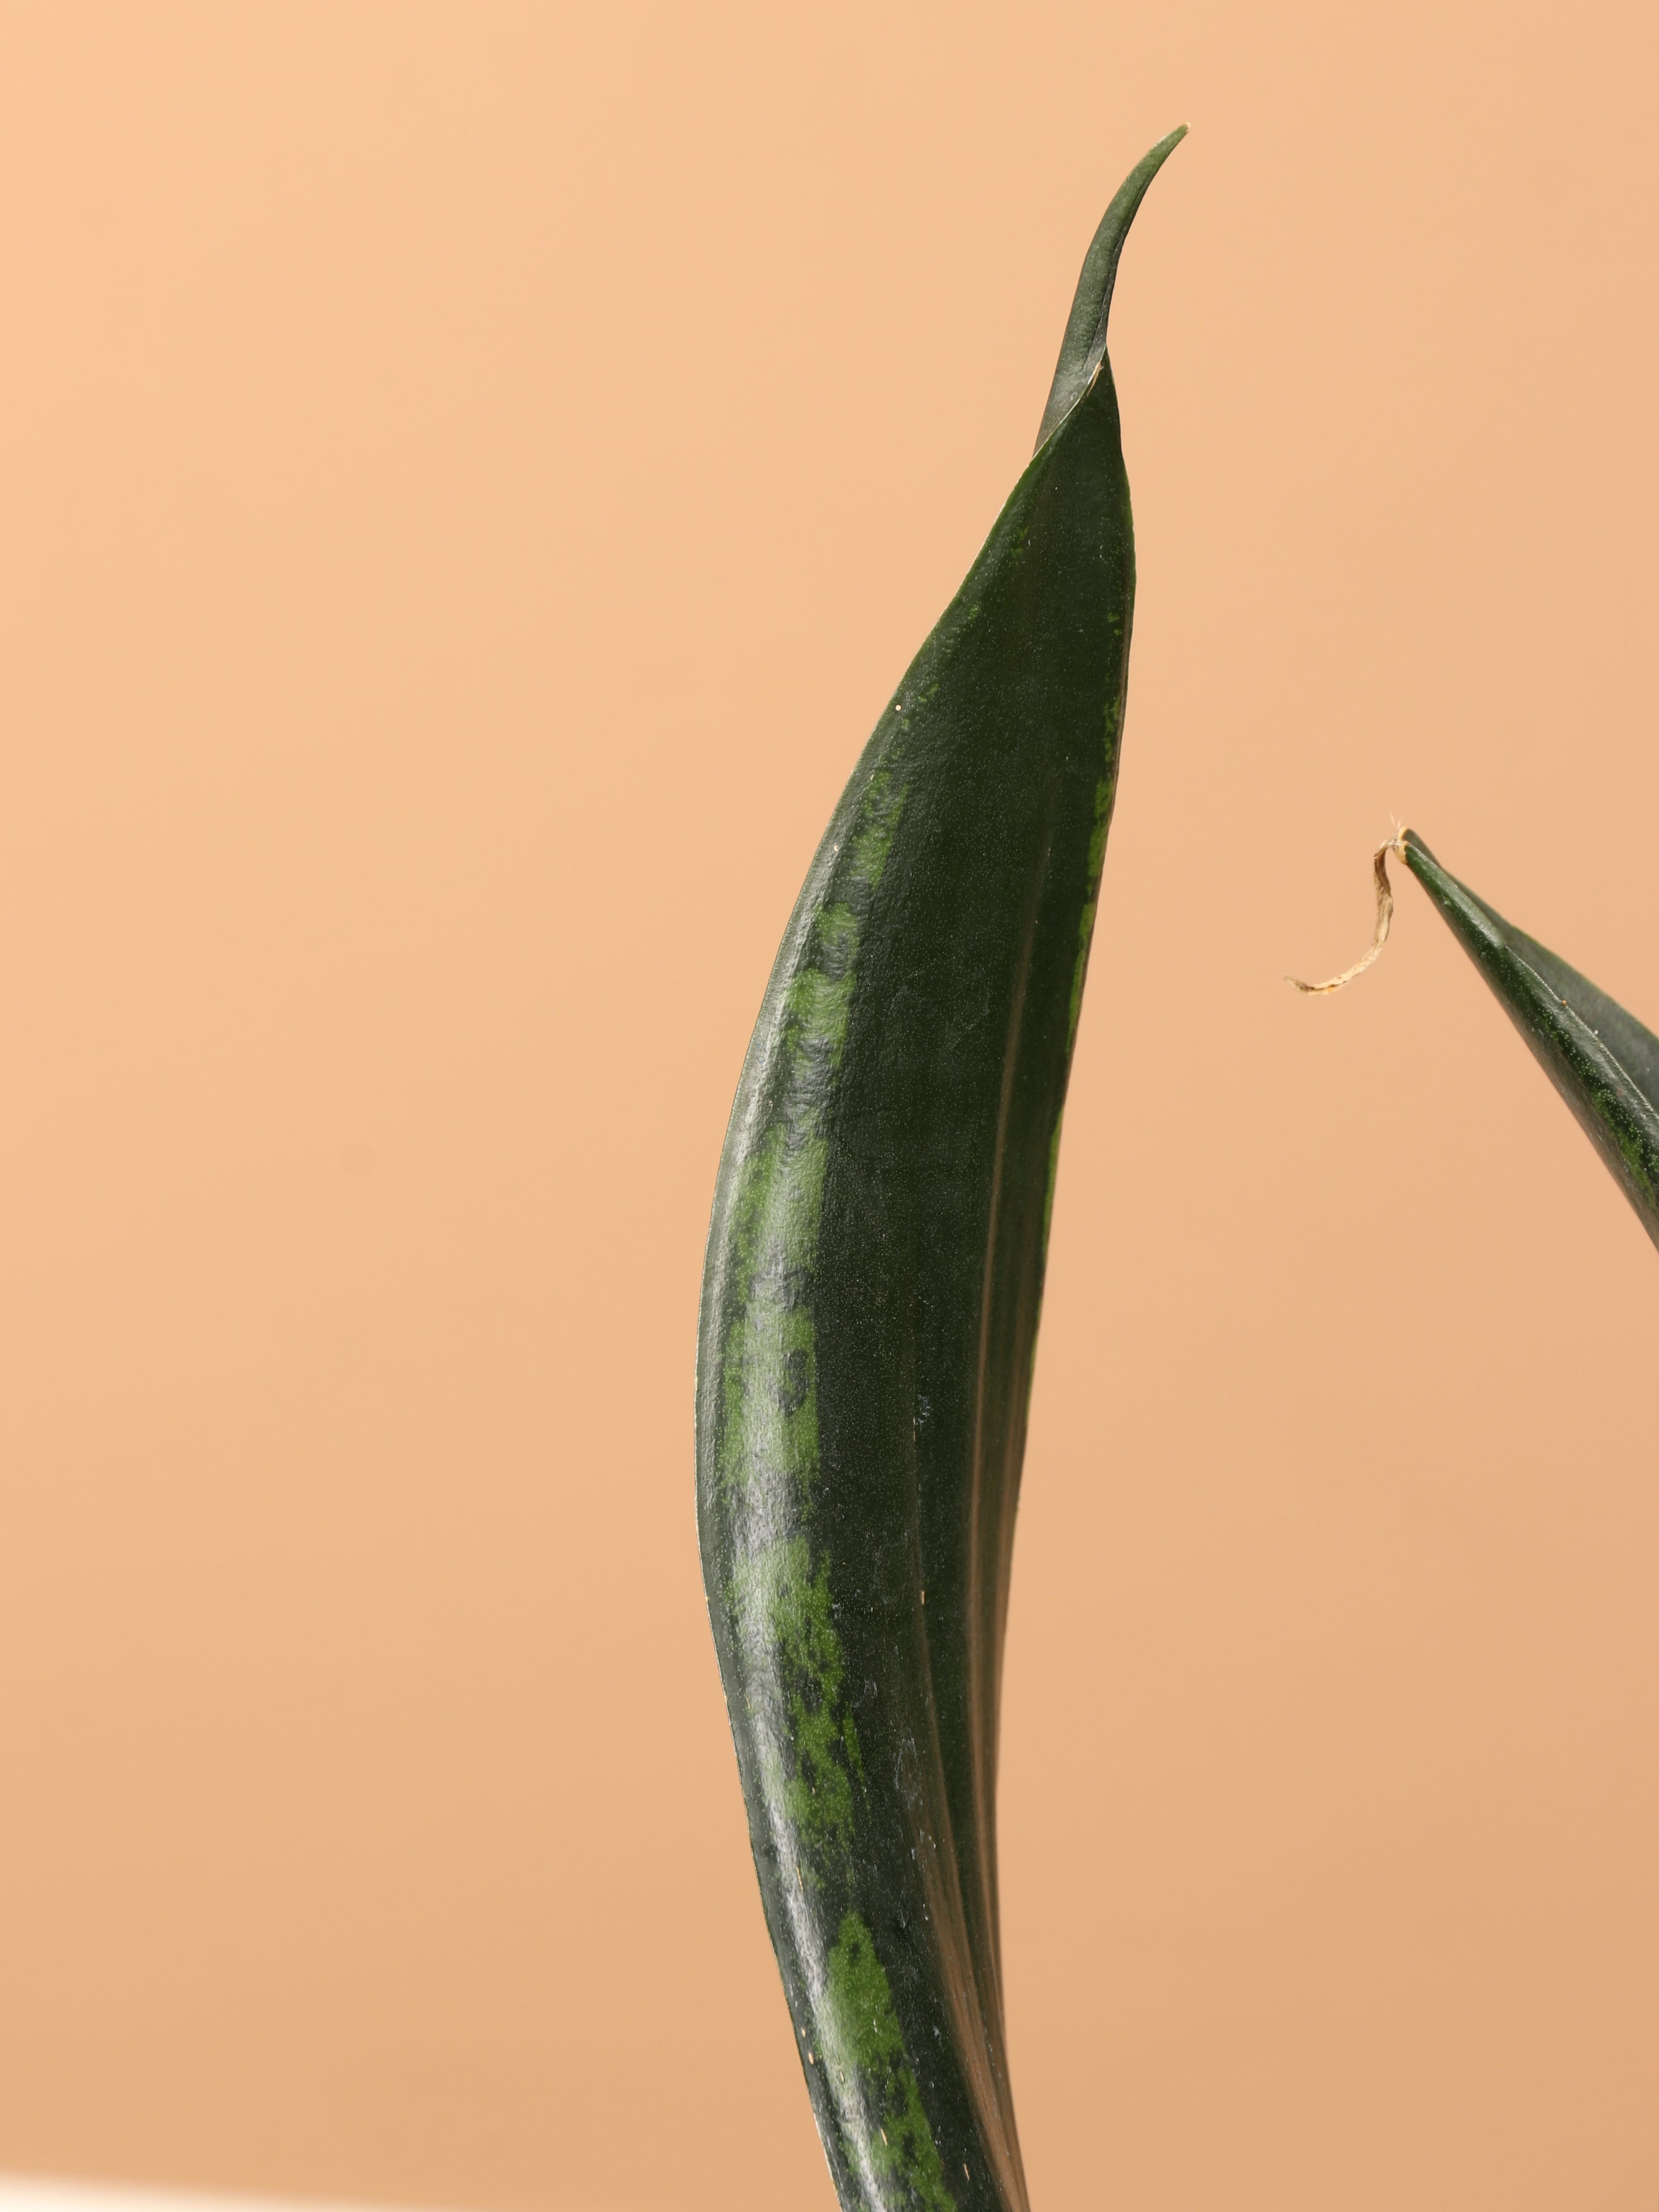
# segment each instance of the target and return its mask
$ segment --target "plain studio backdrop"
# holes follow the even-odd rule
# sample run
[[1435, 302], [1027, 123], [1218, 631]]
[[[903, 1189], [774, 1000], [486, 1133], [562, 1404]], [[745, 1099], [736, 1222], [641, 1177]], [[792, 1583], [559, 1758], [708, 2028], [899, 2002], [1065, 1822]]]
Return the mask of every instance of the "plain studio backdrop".
[[825, 2211], [831, 2202], [761, 1916], [694, 1551], [690, 1376], [702, 1242], [726, 1111], [775, 944], [821, 826], [892, 685], [963, 574], [1030, 450], [1083, 249], [1121, 173], [1175, 122], [1191, 124], [1128, 243], [1112, 326], [1141, 571], [1122, 780], [1066, 1134], [1012, 1607], [1001, 1811], [1012, 2065], [1035, 2204], [1141, 2212], [1650, 2212], [1659, 2190], [1659, 1498], [1654, 1453], [1656, 1255], [1461, 951], [1408, 880], [1382, 963], [1340, 1000], [1299, 1000], [1280, 978], [1341, 967], [1370, 934], [1370, 851], [1398, 815], [1491, 901], [1651, 1021], [1659, 1017], [1654, 404], [1659, 24], [1649, 0], [722, 5], [10, 1], [0, 22], [0, 2168], [517, 2212]]

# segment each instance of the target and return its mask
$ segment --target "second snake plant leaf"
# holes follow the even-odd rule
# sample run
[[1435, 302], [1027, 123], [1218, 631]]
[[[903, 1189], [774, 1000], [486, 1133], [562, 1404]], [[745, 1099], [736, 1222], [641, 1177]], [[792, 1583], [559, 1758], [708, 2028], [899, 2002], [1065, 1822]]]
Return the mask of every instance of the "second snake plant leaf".
[[1477, 966], [1632, 1205], [1651, 1239], [1659, 1245], [1659, 1038], [1566, 963], [1510, 923], [1443, 866], [1414, 832], [1406, 830], [1395, 847]]

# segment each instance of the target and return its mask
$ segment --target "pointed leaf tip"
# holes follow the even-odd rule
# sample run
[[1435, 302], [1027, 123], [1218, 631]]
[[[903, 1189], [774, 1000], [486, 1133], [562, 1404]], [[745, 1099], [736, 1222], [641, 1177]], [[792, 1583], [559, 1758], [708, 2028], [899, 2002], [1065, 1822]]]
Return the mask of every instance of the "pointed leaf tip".
[[1659, 1037], [1547, 948], [1521, 932], [1442, 866], [1414, 831], [1406, 831], [1400, 848], [1407, 864], [1472, 959], [1631, 1202], [1651, 1239], [1659, 1245]]
[[1089, 388], [1105, 356], [1107, 325], [1118, 262], [1127, 231], [1154, 176], [1188, 130], [1183, 123], [1153, 146], [1127, 177], [1106, 210], [1085, 256], [1064, 336], [1053, 383], [1034, 449], [1039, 449]]

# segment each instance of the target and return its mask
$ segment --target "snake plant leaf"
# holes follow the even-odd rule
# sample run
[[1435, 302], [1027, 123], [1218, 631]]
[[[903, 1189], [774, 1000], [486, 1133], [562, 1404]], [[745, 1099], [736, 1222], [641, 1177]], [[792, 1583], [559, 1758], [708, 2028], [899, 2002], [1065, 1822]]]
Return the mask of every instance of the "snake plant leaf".
[[1407, 830], [1400, 842], [1403, 857], [1486, 981], [1637, 1212], [1650, 1238], [1659, 1245], [1659, 1037], [1559, 957], [1518, 929], [1442, 866], [1415, 833]]
[[1132, 519], [1104, 330], [1123, 234], [1178, 131], [1151, 151], [1110, 205], [1086, 258], [1036, 450], [959, 591], [883, 711], [818, 847], [776, 958], [738, 1084], [715, 1188], [700, 1314], [696, 1404], [697, 1506], [703, 1575], [763, 1904], [821, 2138], [846, 2212], [1026, 2212], [1006, 2048], [994, 1827], [998, 1716], [1012, 1543], [1060, 1127], [1117, 775], [1134, 584]]

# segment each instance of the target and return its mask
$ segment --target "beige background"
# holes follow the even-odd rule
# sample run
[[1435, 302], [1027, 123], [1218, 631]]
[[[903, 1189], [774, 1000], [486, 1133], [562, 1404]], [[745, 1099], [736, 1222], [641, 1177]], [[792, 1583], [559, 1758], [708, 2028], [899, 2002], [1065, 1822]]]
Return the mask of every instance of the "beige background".
[[1125, 774], [1066, 1136], [1010, 1637], [1004, 1820], [1012, 2055], [1036, 2205], [1257, 2212], [1651, 2208], [1659, 2196], [1659, 1496], [1653, 1443], [1659, 1267], [1633, 1217], [1413, 885], [1382, 965], [1340, 1001], [1298, 1002], [1279, 976], [1341, 965], [1370, 929], [1367, 854], [1396, 809], [1486, 896], [1651, 1019], [1659, 1012], [1655, 642], [1659, 33], [1649, 0], [761, 5], [9, 3], [0, 15], [0, 2167], [550, 2212], [829, 2205], [755, 1892], [694, 1555], [690, 1390], [702, 1240], [725, 1112], [775, 944], [817, 835], [884, 697], [963, 571], [1029, 449], [1083, 247], [1120, 174], [1176, 119], [1192, 124], [1127, 252], [1114, 331], [1142, 562]]

